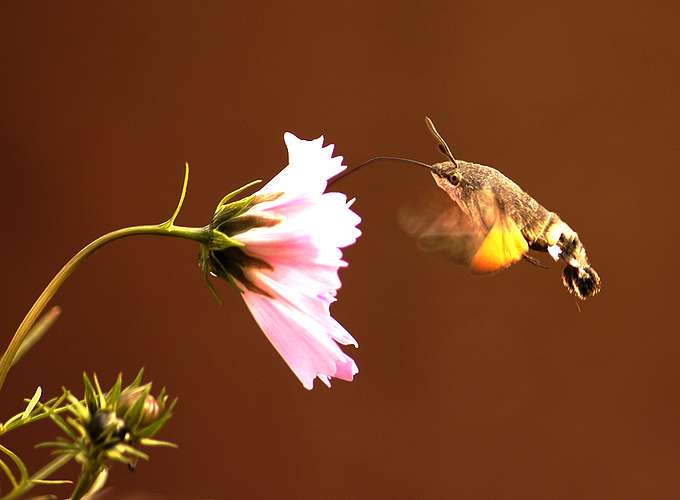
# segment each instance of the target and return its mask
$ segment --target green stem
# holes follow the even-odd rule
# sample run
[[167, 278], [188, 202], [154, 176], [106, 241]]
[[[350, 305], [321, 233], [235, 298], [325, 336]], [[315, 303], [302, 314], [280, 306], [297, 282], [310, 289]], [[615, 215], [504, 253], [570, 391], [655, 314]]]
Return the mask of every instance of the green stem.
[[44, 411], [43, 413], [36, 415], [24, 420], [20, 419], [16, 420], [5, 426], [0, 429], [0, 436], [1, 436], [11, 431], [26, 425], [49, 418], [51, 414], [58, 414], [66, 412], [70, 410], [72, 405], [69, 405], [57, 408], [52, 408], [48, 411]]
[[[79, 479], [70, 497], [73, 500], [79, 500], [85, 496], [89, 497], [89, 495], [101, 473], [107, 474], [105, 471], [104, 466], [100, 465], [93, 467], [89, 464], [84, 465]], [[106, 481], [106, 475], [102, 478]], [[100, 488], [94, 487], [95, 491]], [[98, 486], [103, 486], [103, 484], [99, 484]]]
[[153, 235], [188, 239], [208, 244], [210, 237], [210, 232], [208, 228], [193, 228], [174, 226], [171, 221], [158, 225], [150, 225], [136, 226], [120, 229], [106, 234], [98, 238], [85, 247], [69, 260], [54, 277], [38, 298], [26, 315], [16, 332], [0, 361], [0, 390], [3, 385], [14, 358], [25, 338], [43, 310], [64, 282], [85, 259], [103, 246], [113, 241], [130, 236], [143, 235]]
[[22, 495], [27, 492], [35, 486], [34, 480], [43, 480], [49, 477], [73, 458], [71, 455], [63, 455], [53, 460], [46, 465], [30, 477], [30, 479], [19, 484], [18, 488], [13, 489], [8, 495], [4, 496], [1, 500], [11, 500], [19, 498]]

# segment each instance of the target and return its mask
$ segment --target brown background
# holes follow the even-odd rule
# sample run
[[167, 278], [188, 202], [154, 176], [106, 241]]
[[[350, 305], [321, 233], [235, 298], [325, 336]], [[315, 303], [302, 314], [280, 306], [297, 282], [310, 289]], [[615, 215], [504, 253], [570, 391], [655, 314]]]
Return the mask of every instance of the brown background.
[[[55, 395], [62, 384], [79, 389], [81, 370], [96, 371], [109, 384], [119, 369], [131, 376], [143, 364], [152, 379], [180, 397], [179, 411], [163, 436], [180, 443], [180, 450], [159, 450], [133, 474], [117, 467], [112, 478], [119, 494], [141, 489], [179, 498], [261, 498], [660, 499], [680, 496], [680, 341], [675, 323], [678, 240], [677, 217], [679, 74], [678, 8], [647, 3], [589, 2], [550, 7], [541, 2], [384, 2], [351, 4], [328, 3], [130, 2], [104, 8], [85, 2], [6, 2], [0, 11], [1, 108], [0, 129], [3, 292], [0, 316], [3, 345], [52, 274], [82, 245], [114, 227], [163, 221], [175, 205], [184, 161], [193, 165], [188, 198], [179, 223], [205, 225], [217, 201], [228, 191], [255, 178], [269, 178], [287, 162], [281, 134], [287, 130], [311, 139], [323, 133], [351, 165], [377, 154], [397, 154], [430, 162], [441, 159], [422, 121], [430, 114], [459, 157], [497, 166], [579, 231], [604, 282], [603, 292], [579, 312], [561, 284], [559, 267], [544, 271], [522, 263], [494, 277], [481, 278], [418, 251], [397, 226], [395, 212], [418, 183], [430, 182], [421, 170], [379, 165], [337, 186], [357, 198], [364, 236], [346, 254], [350, 263], [334, 314], [359, 340], [360, 350], [350, 350], [362, 370], [355, 381], [306, 392], [266, 341], [236, 294], [220, 284], [225, 305], [218, 307], [200, 281], [194, 243], [144, 237], [115, 243], [86, 263], [57, 296], [64, 316], [41, 344], [13, 370], [0, 399], [2, 415], [14, 413], [38, 385]], [[55, 434], [47, 424], [7, 439], [35, 467], [47, 460], [46, 452], [30, 450], [32, 442]]]

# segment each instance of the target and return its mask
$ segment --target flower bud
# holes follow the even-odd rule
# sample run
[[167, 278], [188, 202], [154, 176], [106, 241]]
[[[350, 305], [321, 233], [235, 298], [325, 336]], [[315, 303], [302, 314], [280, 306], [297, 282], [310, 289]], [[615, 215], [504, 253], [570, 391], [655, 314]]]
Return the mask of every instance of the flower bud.
[[87, 430], [91, 440], [95, 443], [100, 443], [114, 436], [121, 439], [125, 431], [125, 423], [113, 411], [97, 410], [87, 425]]
[[142, 427], [150, 424], [156, 420], [161, 413], [161, 409], [155, 397], [148, 393], [148, 388], [144, 386], [140, 386], [125, 391], [121, 394], [118, 403], [118, 415], [124, 417], [127, 411], [135, 405], [140, 398], [145, 396], [145, 400], [143, 406], [139, 423]]

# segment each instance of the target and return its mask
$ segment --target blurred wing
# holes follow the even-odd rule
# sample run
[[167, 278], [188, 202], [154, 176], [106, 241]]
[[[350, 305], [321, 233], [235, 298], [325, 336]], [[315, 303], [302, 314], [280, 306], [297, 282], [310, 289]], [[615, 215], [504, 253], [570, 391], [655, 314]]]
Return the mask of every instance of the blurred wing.
[[456, 262], [469, 266], [474, 273], [490, 273], [506, 268], [521, 259], [528, 250], [528, 245], [514, 221], [500, 207], [493, 192], [489, 190], [478, 191], [465, 203], [459, 204], [440, 189], [425, 200], [412, 204], [401, 212], [399, 219], [403, 230], [408, 234], [416, 238], [419, 248], [425, 251], [437, 253]]

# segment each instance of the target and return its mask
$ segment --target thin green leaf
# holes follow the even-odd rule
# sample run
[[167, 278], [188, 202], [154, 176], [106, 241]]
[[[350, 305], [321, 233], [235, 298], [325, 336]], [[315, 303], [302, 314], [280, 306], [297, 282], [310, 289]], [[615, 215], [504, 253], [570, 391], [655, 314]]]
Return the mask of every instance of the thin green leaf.
[[262, 182], [262, 180], [258, 179], [247, 184], [231, 192], [222, 198], [217, 207], [217, 211], [227, 202], [240, 194], [251, 187]]
[[54, 306], [38, 320], [38, 322], [32, 327], [22, 343], [19, 347], [12, 361], [12, 366], [18, 362], [44, 335], [54, 323], [61, 313], [61, 308], [58, 306]]
[[56, 397], [52, 397], [44, 402], [43, 404], [47, 406], [51, 406], [58, 398]]
[[67, 421], [73, 428], [77, 430], [80, 435], [81, 438], [86, 438], [88, 435], [86, 429], [81, 425], [79, 421], [71, 417], [67, 417]]
[[245, 212], [254, 204], [255, 196], [251, 195], [240, 200], [230, 203], [222, 205], [216, 211], [213, 217], [212, 226], [214, 228], [218, 228], [231, 219]]
[[[55, 456], [69, 456], [72, 458], [78, 456], [78, 453], [74, 453], [74, 449], [56, 449], [52, 451], [51, 450], [50, 455]], [[79, 461], [85, 460], [84, 454], [80, 456], [84, 457]]]
[[109, 459], [117, 461], [125, 464], [129, 464], [132, 463], [132, 460], [114, 449], [111, 449], [106, 452], [106, 455]]
[[139, 442], [142, 446], [157, 447], [163, 447], [178, 448], [178, 444], [167, 441], [159, 440], [148, 438], [142, 438]]
[[87, 374], [83, 373], [84, 394], [84, 398], [87, 404], [90, 409], [95, 408], [97, 404], [97, 396], [96, 391], [94, 387]]
[[106, 397], [104, 393], [101, 388], [97, 375], [93, 374], [94, 383], [96, 388], [99, 405], [99, 408], [104, 408], [106, 405]]
[[122, 390], [122, 375], [123, 374], [119, 373], [116, 380], [115, 384], [113, 386], [109, 391], [107, 395], [107, 402], [109, 406], [113, 406], [114, 403], [118, 401]]
[[74, 396], [70, 393], [68, 393], [67, 398], [71, 404], [68, 406], [68, 410], [77, 418], [81, 420], [87, 419], [90, 415], [88, 408], [84, 405]]
[[44, 466], [34, 474], [31, 478], [33, 480], [40, 480], [48, 478], [53, 473], [71, 460], [71, 458], [65, 458], [61, 457], [52, 461]]
[[42, 442], [35, 445], [34, 444], [34, 448], [49, 448], [70, 449], [78, 449], [71, 442], [65, 441], [45, 441], [47, 442]]
[[142, 367], [139, 371], [135, 378], [130, 385], [125, 388], [130, 388], [135, 387], [141, 385], [144, 373], [144, 367]]
[[162, 227], [171, 228], [180, 212], [184, 202], [187, 190], [189, 175], [189, 165], [187, 161], [185, 164], [185, 173], [181, 192], [179, 200], [176, 208], [169, 220], [162, 224], [161, 225]]
[[[39, 409], [43, 409], [46, 406], [39, 401], [42, 394], [42, 388], [38, 387], [32, 398], [28, 402], [26, 409], [22, 412], [8, 419], [2, 427], [3, 431], [8, 431], [17, 427], [17, 425], [13, 425], [18, 421], [27, 419], [31, 416], [31, 412], [35, 409], [36, 405]], [[33, 416], [30, 420], [21, 424], [31, 422], [35, 416]], [[61, 402], [58, 398], [57, 401]]]
[[167, 408], [166, 413], [170, 413], [171, 414], [174, 410], [178, 402], [178, 398], [174, 398], [173, 400]]
[[130, 455], [148, 461], [149, 455], [131, 446], [121, 443], [116, 446], [116, 451], [117, 451], [123, 454]]
[[104, 467], [101, 472], [97, 476], [97, 477], [90, 488], [85, 494], [82, 498], [85, 500], [92, 498], [94, 494], [101, 490], [105, 485], [108, 478], [108, 468]]
[[[5, 500], [16, 499], [21, 497], [36, 485], [36, 483], [47, 478], [56, 471], [70, 461], [74, 457], [70, 456], [62, 456], [54, 459], [34, 474], [32, 475], [30, 479], [22, 483], [5, 497], [2, 498]], [[53, 496], [42, 496], [41, 499], [54, 498]], [[37, 498], [32, 499], [37, 500]]]
[[32, 479], [31, 482], [37, 485], [54, 485], [73, 484], [73, 481], [69, 480], [50, 480]]
[[25, 465], [21, 459], [13, 452], [7, 448], [0, 444], [0, 450], [10, 457], [15, 464], [19, 470], [20, 474], [20, 482], [24, 482], [24, 481], [28, 480], [28, 471]]
[[6, 421], [4, 425], [5, 428], [9, 427], [17, 421], [21, 420], [23, 416], [23, 412], [16, 415], [15, 415]]
[[56, 413], [51, 409], [48, 414], [49, 418], [66, 434], [72, 439], [76, 441], [77, 437], [76, 434], [72, 431], [66, 423], [63, 418], [62, 418]]
[[63, 397], [59, 397], [56, 401], [52, 408], [47, 407], [46, 405], [38, 401], [36, 405], [39, 410], [42, 412], [31, 416], [26, 420], [21, 420], [22, 413], [13, 417], [12, 417], [4, 427], [2, 433], [8, 432], [26, 424], [38, 421], [47, 418], [51, 412], [57, 413], [61, 413], [69, 409], [69, 407], [58, 407], [63, 400]]
[[2, 469], [14, 488], [16, 488], [18, 484], [16, 479], [14, 475], [9, 467], [4, 461], [0, 459], [0, 469]]
[[70, 392], [63, 392], [62, 390], [62, 394], [57, 398], [53, 398], [44, 404], [44, 405], [39, 403], [41, 408], [45, 406], [49, 406], [52, 410], [56, 411], [65, 400], [66, 400], [67, 396]]
[[23, 414], [22, 418], [28, 418], [28, 417], [36, 406], [39, 401], [42, 394], [42, 390], [40, 386], [38, 386], [33, 396], [29, 402]]

